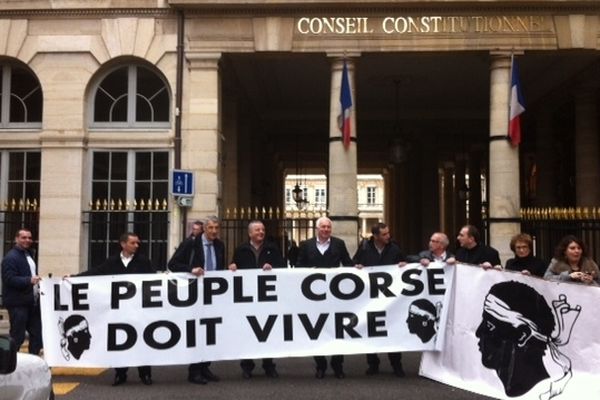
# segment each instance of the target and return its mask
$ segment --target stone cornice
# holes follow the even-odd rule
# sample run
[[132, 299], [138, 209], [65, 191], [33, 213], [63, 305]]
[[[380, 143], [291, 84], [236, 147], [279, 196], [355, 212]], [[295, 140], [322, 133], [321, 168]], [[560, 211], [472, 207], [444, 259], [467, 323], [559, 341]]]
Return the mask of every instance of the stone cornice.
[[433, 12], [448, 13], [468, 12], [473, 13], [521, 13], [526, 12], [534, 14], [543, 13], [600, 13], [600, 1], [596, 0], [570, 1], [556, 1], [551, 0], [529, 1], [525, 0], [509, 1], [431, 1], [427, 2], [410, 0], [389, 2], [381, 1], [363, 1], [354, 3], [346, 1], [271, 1], [267, 3], [259, 0], [241, 1], [234, 0], [216, 1], [211, 2], [194, 0], [176, 0], [168, 2], [174, 7], [185, 10], [186, 15], [205, 15], [209, 16], [218, 15], [277, 15], [286, 16], [302, 14], [319, 15], [367, 14], [406, 13], [429, 13]]
[[120, 8], [102, 9], [34, 9], [12, 10], [4, 10], [0, 9], [0, 18], [9, 17], [85, 17], [89, 16], [96, 17], [109, 16], [107, 17], [120, 16], [130, 16], [157, 17], [174, 16], [176, 11], [173, 8], [169, 9], [147, 8]]
[[214, 1], [184, 0], [172, 0], [166, 8], [96, 8], [74, 9], [0, 9], [0, 17], [51, 17], [146, 16], [161, 17], [174, 16], [177, 10], [183, 10], [188, 16], [245, 15], [268, 16], [273, 15], [282, 16], [307, 15], [340, 15], [402, 13], [459, 13], [464, 12], [485, 14], [492, 13], [529, 13], [533, 14], [550, 13], [600, 13], [600, 0], [559, 1], [551, 0], [529, 1], [525, 0], [511, 1], [433, 1], [427, 2], [410, 0], [389, 2], [381, 1], [364, 1], [353, 3], [346, 1], [271, 1], [267, 3], [263, 0], [240, 1], [236, 0]]

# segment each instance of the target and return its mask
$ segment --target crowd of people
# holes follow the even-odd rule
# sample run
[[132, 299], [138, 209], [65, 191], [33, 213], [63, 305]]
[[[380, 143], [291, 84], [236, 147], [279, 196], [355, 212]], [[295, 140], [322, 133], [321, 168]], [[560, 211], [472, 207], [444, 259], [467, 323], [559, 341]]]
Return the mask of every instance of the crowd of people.
[[[342, 266], [360, 268], [387, 265], [403, 266], [417, 262], [426, 267], [433, 262], [476, 264], [485, 269], [506, 269], [550, 280], [595, 285], [600, 284], [600, 271], [597, 264], [591, 259], [582, 240], [572, 235], [565, 236], [559, 243], [549, 264], [533, 255], [533, 238], [527, 233], [516, 234], [511, 240], [510, 247], [515, 254], [503, 267], [497, 250], [483, 243], [478, 229], [471, 225], [463, 226], [457, 236], [457, 248], [454, 255], [448, 250], [451, 241], [444, 232], [434, 232], [430, 237], [427, 249], [413, 255], [405, 254], [393, 240], [388, 225], [379, 222], [371, 228], [371, 237], [362, 241], [352, 258], [343, 240], [332, 235], [332, 221], [324, 216], [316, 221], [315, 236], [300, 243], [294, 262], [296, 268], [334, 268]], [[178, 247], [168, 263], [168, 270], [175, 272], [188, 272], [199, 277], [210, 271], [285, 268], [287, 264], [278, 246], [267, 240], [264, 223], [257, 220], [250, 222], [247, 229], [248, 240], [235, 249], [231, 263], [226, 264], [225, 245], [219, 238], [220, 220], [212, 215], [203, 221], [194, 221], [190, 235]], [[23, 228], [16, 233], [14, 246], [2, 259], [2, 276], [4, 304], [9, 314], [11, 336], [19, 348], [24, 342], [27, 333], [29, 339], [29, 353], [39, 354], [42, 348], [41, 321], [39, 299], [39, 274], [32, 250], [33, 237], [30, 230]], [[128, 274], [144, 274], [156, 272], [147, 258], [140, 251], [140, 237], [132, 232], [125, 232], [120, 238], [121, 251], [110, 257], [102, 264], [83, 272], [78, 276]], [[210, 370], [210, 361], [188, 365], [188, 382], [198, 384], [219, 381], [219, 377]], [[333, 355], [328, 363], [337, 379], [345, 379], [343, 355]], [[405, 377], [400, 351], [387, 354], [391, 367], [397, 377]], [[326, 356], [315, 356], [315, 378], [325, 378], [328, 365]], [[377, 354], [366, 354], [368, 376], [379, 373], [380, 360]], [[273, 358], [262, 359], [262, 367], [267, 377], [275, 378], [279, 376]], [[255, 367], [254, 360], [240, 360], [243, 379], [252, 379]], [[138, 371], [141, 382], [149, 386], [153, 383], [150, 366], [139, 366]], [[113, 387], [127, 382], [127, 368], [116, 368]]]

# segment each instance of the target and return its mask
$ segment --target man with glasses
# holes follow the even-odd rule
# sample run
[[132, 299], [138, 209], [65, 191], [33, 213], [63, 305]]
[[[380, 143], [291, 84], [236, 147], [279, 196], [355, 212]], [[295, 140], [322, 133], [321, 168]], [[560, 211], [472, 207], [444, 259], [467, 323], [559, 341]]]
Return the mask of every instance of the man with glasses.
[[454, 257], [451, 253], [446, 250], [449, 244], [449, 240], [446, 234], [441, 232], [436, 232], [431, 235], [427, 250], [421, 251], [417, 256], [409, 256], [409, 262], [420, 262], [424, 266], [428, 266], [430, 262], [446, 262], [453, 263], [455, 262]]

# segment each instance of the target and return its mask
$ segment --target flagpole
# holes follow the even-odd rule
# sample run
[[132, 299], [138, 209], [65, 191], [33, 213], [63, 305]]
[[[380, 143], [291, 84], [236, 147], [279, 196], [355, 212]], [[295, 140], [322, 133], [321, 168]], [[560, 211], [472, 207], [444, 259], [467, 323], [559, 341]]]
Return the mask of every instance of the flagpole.
[[[508, 124], [510, 127], [511, 119], [511, 102], [513, 79], [514, 57], [514, 51], [515, 50], [511, 49], [510, 69], [509, 90], [508, 89], [509, 96], [509, 105]], [[510, 133], [510, 129], [508, 129], [506, 133], [507, 141], [512, 144]]]

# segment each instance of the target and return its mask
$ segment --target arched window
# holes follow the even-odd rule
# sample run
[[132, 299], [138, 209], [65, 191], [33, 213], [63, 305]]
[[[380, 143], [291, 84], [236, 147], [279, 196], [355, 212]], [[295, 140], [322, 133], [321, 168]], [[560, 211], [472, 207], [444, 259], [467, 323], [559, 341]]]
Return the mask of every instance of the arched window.
[[168, 128], [170, 124], [170, 95], [167, 84], [163, 78], [149, 67], [138, 65], [128, 65], [115, 68], [107, 72], [99, 81], [92, 92], [91, 111], [91, 127], [130, 128]]
[[15, 63], [0, 63], [0, 129], [25, 128], [41, 128], [43, 101], [43, 97], [41, 87], [39, 82], [35, 75], [26, 67]]

